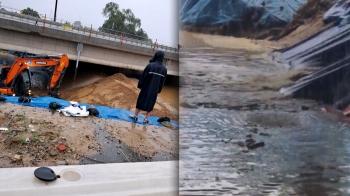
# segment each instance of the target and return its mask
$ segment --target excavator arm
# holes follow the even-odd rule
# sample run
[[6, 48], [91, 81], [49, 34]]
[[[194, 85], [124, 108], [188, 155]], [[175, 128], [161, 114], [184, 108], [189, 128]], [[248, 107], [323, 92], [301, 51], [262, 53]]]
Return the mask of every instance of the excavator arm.
[[7, 75], [3, 82], [6, 88], [0, 88], [0, 92], [6, 94], [14, 94], [13, 85], [16, 78], [20, 76], [22, 72], [32, 67], [54, 67], [54, 68], [50, 75], [50, 79], [48, 83], [48, 90], [50, 95], [55, 94], [57, 90], [64, 75], [65, 71], [69, 65], [69, 60], [67, 55], [63, 54], [61, 58], [53, 57], [55, 58], [49, 57], [39, 57], [21, 58], [14, 62]]

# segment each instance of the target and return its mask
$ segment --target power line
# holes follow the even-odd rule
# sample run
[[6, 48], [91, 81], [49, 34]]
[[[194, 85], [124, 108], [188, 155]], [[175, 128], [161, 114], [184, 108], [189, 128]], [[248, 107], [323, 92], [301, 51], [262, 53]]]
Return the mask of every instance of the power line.
[[72, 0], [73, 4], [73, 5], [78, 16], [80, 21], [81, 21], [80, 15], [79, 14], [77, 10], [75, 5], [74, 0]]

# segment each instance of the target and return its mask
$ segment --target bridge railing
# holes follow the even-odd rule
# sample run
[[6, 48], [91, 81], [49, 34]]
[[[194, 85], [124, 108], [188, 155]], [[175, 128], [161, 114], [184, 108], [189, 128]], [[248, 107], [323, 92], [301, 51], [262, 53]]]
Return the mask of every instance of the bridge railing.
[[112, 41], [120, 42], [120, 44], [126, 43], [138, 45], [142, 47], [147, 47], [153, 50], [158, 50], [158, 49], [166, 51], [175, 53], [179, 52], [178, 47], [174, 46], [170, 46], [162, 44], [154, 43], [150, 40], [134, 35], [102, 28], [99, 28], [99, 30], [92, 28], [92, 25], [83, 27], [79, 27], [69, 24], [66, 20], [66, 23], [61, 22], [57, 22], [50, 20], [44, 16], [44, 18], [40, 18], [28, 15], [21, 14], [13, 10], [9, 11], [5, 9], [0, 9], [0, 15], [6, 16], [10, 18], [17, 17], [21, 20], [42, 26], [42, 28], [48, 27], [53, 28], [60, 30], [70, 31], [74, 31], [79, 34], [84, 34], [90, 37], [94, 37], [99, 38], [108, 39]]

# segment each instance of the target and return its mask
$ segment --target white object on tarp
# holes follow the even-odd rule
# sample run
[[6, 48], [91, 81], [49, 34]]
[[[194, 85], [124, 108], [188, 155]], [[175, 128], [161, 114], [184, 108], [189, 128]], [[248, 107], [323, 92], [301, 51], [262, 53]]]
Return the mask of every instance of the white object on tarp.
[[0, 183], [1, 181], [0, 195], [23, 196], [23, 195], [72, 196], [84, 196], [88, 195], [99, 196], [128, 196], [132, 195], [136, 196], [178, 196], [178, 182], [179, 166], [178, 161], [161, 161], [159, 162], [141, 162], [123, 163], [101, 164], [82, 165], [54, 166], [50, 167], [56, 174], [61, 176], [57, 180], [50, 182], [41, 181], [34, 176], [34, 172], [37, 167], [7, 168], [1, 168], [0, 173]]
[[69, 106], [63, 109], [58, 110], [61, 114], [61, 112], [66, 116], [74, 116], [78, 117], [79, 116], [84, 117], [89, 116], [89, 112], [86, 110], [86, 106], [80, 106], [78, 102], [71, 101]]

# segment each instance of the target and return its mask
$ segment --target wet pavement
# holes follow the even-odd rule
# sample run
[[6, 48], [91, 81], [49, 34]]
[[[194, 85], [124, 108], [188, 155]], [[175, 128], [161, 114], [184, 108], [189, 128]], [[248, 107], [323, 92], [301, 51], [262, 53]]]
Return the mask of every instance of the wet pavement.
[[[285, 68], [274, 65], [262, 57], [256, 56], [248, 60], [245, 53], [233, 51], [219, 54], [209, 49], [199, 49], [183, 55], [181, 59], [180, 100], [180, 174], [179, 179], [180, 195], [315, 195], [319, 196], [328, 195], [350, 195], [349, 181], [350, 173], [350, 148], [349, 144], [350, 136], [350, 127], [338, 116], [321, 112], [319, 104], [309, 100], [281, 99], [279, 93], [274, 91], [255, 88], [249, 79], [260, 73], [271, 77], [285, 71]], [[257, 143], [261, 141], [265, 144], [253, 149], [249, 143], [253, 140]]]

